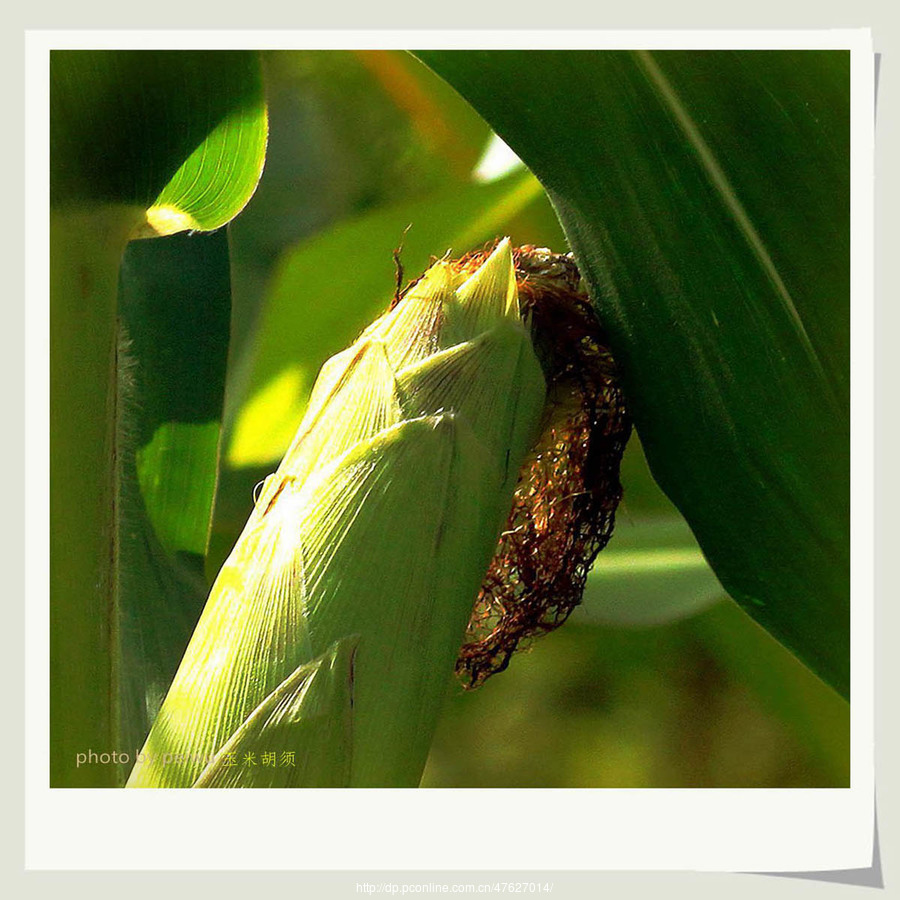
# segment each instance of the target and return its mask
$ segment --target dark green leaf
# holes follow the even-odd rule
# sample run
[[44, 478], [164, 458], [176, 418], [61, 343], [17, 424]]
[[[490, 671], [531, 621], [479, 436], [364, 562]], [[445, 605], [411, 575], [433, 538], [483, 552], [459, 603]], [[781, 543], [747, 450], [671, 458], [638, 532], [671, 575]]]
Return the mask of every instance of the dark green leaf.
[[721, 582], [750, 614], [844, 694], [849, 690], [849, 54], [845, 52], [422, 52], [417, 54], [462, 93], [539, 177], [553, 201], [610, 336], [636, 423], [654, 476], [685, 516]]
[[216, 483], [229, 330], [230, 287], [227, 233], [223, 230], [209, 234], [177, 235], [129, 244], [120, 272], [119, 309], [121, 333], [119, 353], [120, 383], [118, 421], [119, 546], [118, 557], [120, 736], [123, 746], [141, 745], [197, 621], [207, 591], [201, 568], [207, 548]]
[[124, 327], [134, 400], [124, 427], [135, 445], [137, 473], [149, 517], [161, 542], [168, 551], [205, 556], [211, 508], [215, 490], [229, 332], [230, 293], [228, 234], [222, 230], [210, 234], [176, 235], [152, 241], [133, 241], [126, 250], [120, 277], [119, 313]]
[[[50, 65], [51, 313], [51, 784], [55, 786], [103, 786], [117, 783], [113, 766], [78, 767], [75, 754], [88, 747], [120, 750], [134, 723], [151, 714], [170, 654], [179, 650], [175, 639], [164, 653], [154, 645], [171, 637], [170, 611], [176, 619], [192, 618], [198, 584], [197, 566], [183, 568], [173, 553], [202, 554], [206, 542], [223, 382], [209, 373], [225, 360], [228, 293], [224, 235], [218, 235], [218, 273], [207, 286], [220, 323], [209, 343], [198, 337], [186, 351], [200, 356], [168, 372], [176, 347], [173, 332], [209, 323], [206, 306], [192, 310], [198, 284], [174, 286], [181, 273], [163, 268], [153, 288], [165, 281], [168, 301], [182, 304], [152, 333], [139, 324], [131, 337], [142, 359], [124, 369], [117, 362], [117, 281], [120, 263], [129, 236], [218, 228], [243, 208], [259, 179], [266, 139], [266, 116], [258, 57], [254, 52], [53, 51]], [[158, 379], [160, 384], [149, 389], [128, 422], [116, 417], [129, 405], [129, 381]], [[209, 378], [209, 385], [197, 385], [191, 403], [208, 388], [204, 403], [182, 410], [179, 376]], [[133, 684], [118, 683], [129, 643], [138, 650]], [[146, 606], [119, 609], [119, 592], [144, 595]], [[143, 287], [144, 316], [152, 317], [161, 298], [147, 296], [148, 280]], [[179, 482], [165, 487], [157, 478], [170, 464]], [[120, 568], [124, 559], [136, 563], [127, 573]], [[118, 707], [120, 691], [132, 699]]]

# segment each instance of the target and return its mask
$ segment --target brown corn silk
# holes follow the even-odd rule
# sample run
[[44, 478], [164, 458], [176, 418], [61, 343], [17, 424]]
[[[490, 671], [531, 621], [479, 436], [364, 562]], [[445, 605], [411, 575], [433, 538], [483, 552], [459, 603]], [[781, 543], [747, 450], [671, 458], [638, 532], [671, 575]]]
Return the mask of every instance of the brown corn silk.
[[[547, 381], [548, 394], [539, 438], [520, 471], [511, 512], [477, 599], [455, 669], [466, 687], [475, 687], [506, 667], [519, 645], [562, 624], [581, 600], [590, 567], [613, 533], [615, 512], [622, 493], [619, 477], [620, 461], [632, 427], [605, 334], [587, 295], [580, 289], [580, 275], [572, 257], [525, 245], [513, 251], [522, 318], [530, 322], [533, 342]], [[456, 264], [464, 272], [475, 271], [493, 251], [493, 245], [459, 259]]]

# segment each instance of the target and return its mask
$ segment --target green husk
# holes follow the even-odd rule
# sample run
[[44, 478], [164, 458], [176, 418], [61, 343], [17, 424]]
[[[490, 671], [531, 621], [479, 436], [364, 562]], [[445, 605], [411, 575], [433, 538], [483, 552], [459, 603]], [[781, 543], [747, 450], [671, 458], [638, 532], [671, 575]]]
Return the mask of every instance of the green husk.
[[[519, 469], [538, 428], [545, 397], [545, 381], [520, 316], [511, 250], [506, 240], [468, 280], [446, 262], [437, 262], [392, 309], [323, 367], [299, 431], [278, 470], [266, 480], [245, 529], [215, 583], [202, 616], [128, 785], [134, 787], [244, 786], [416, 786], [421, 775], [445, 690], [476, 598], [509, 509]], [[291, 747], [301, 765], [286, 773], [250, 771], [222, 764], [223, 753], [269, 753]]]
[[[207, 765], [192, 787], [198, 788], [257, 787], [341, 787], [349, 782], [352, 744], [352, 664], [357, 641], [352, 637], [336, 643], [325, 654], [300, 667], [261, 703]], [[261, 755], [256, 749], [260, 747], [266, 748]]]

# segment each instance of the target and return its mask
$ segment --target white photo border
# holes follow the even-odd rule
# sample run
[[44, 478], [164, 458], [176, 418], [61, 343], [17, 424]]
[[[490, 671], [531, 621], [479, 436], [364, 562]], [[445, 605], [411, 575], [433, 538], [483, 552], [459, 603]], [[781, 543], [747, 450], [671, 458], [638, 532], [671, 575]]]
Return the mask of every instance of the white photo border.
[[[819, 871], [870, 867], [872, 860], [874, 807], [873, 682], [874, 533], [874, 281], [873, 274], [874, 56], [869, 29], [840, 30], [642, 31], [36, 31], [26, 33], [26, 494], [26, 867], [30, 869], [83, 869], [502, 870], [569, 870]], [[844, 789], [310, 790], [284, 797], [281, 791], [127, 791], [49, 789], [49, 551], [47, 526], [49, 451], [49, 51], [56, 48], [159, 49], [404, 49], [425, 47], [499, 49], [845, 49], [851, 52], [851, 290], [852, 430], [851, 787]], [[488, 841], [472, 840], [467, 825], [472, 810], [486, 803], [504, 814]]]

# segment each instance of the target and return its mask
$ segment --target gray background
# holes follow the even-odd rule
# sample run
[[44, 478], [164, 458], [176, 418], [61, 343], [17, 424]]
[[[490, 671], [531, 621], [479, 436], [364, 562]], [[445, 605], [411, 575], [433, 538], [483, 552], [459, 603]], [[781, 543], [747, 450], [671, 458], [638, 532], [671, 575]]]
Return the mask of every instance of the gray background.
[[[216, 3], [156, 0], [150, 5], [90, 0], [74, 4], [55, 1], [12, 4], [5, 12], [2, 33], [7, 141], [1, 145], [9, 183], [4, 248], [7, 327], [0, 330], [3, 402], [11, 427], [0, 447], [8, 479], [3, 492], [8, 511], [1, 526], [5, 578], [6, 653], [1, 653], [5, 690], [4, 794], [0, 876], [8, 897], [71, 896], [150, 898], [162, 894], [179, 898], [199, 890], [211, 897], [231, 898], [247, 894], [285, 898], [365, 897], [356, 890], [356, 881], [407, 883], [525, 881], [553, 882], [552, 897], [573, 898], [605, 896], [718, 898], [847, 896], [881, 888], [892, 896], [899, 882], [894, 870], [900, 810], [896, 759], [900, 753], [894, 687], [900, 680], [900, 664], [895, 646], [900, 614], [889, 579], [889, 565], [897, 545], [898, 524], [889, 517], [900, 479], [894, 461], [900, 458], [900, 428], [895, 391], [900, 382], [900, 364], [895, 344], [900, 333], [900, 288], [895, 261], [900, 233], [895, 212], [898, 200], [898, 67], [900, 63], [896, 0], [837, 2], [826, 0], [757, 0], [748, 6], [723, 4], [720, 0], [645, 1], [603, 6], [592, 0], [496, 2], [461, 0], [446, 5], [417, 2], [331, 2], [320, 6], [289, 0], [243, 8]], [[14, 423], [24, 421], [23, 278], [23, 199], [18, 172], [24, 171], [23, 140], [16, 140], [16, 122], [24, 122], [24, 30], [28, 28], [74, 29], [102, 28], [213, 28], [604, 28], [824, 28], [871, 27], [876, 52], [880, 54], [876, 148], [876, 331], [874, 340], [876, 375], [876, 761], [878, 825], [874, 866], [855, 871], [785, 875], [704, 873], [425, 872], [217, 873], [49, 873], [24, 871], [23, 709], [23, 533], [21, 525], [26, 500], [23, 483], [24, 447]], [[302, 808], [298, 806], [298, 840], [302, 840]]]

